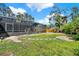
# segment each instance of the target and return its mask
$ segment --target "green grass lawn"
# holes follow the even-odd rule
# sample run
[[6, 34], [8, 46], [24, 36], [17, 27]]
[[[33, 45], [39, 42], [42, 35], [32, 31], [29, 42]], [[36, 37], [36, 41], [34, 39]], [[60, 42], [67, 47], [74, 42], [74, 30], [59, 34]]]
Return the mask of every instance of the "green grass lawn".
[[[75, 49], [79, 48], [79, 42], [78, 41], [74, 41], [70, 42], [62, 40], [56, 39], [54, 38], [57, 36], [62, 36], [65, 34], [38, 34], [40, 35], [26, 36], [20, 37], [20, 41], [21, 40], [23, 41], [20, 43], [16, 43], [9, 40], [5, 41], [7, 40], [3, 40], [2, 43], [0, 40], [0, 55], [3, 55], [8, 53], [12, 54], [11, 53], [17, 56], [71, 56], [76, 55], [74, 49]], [[49, 40], [50, 37], [51, 40]], [[31, 40], [31, 39], [35, 39], [33, 40]], [[29, 41], [29, 37], [30, 39]]]

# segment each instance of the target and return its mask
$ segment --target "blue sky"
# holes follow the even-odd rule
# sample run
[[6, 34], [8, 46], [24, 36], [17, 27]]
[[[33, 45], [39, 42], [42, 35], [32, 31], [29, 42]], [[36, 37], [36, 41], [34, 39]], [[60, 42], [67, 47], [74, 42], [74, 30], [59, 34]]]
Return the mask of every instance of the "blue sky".
[[25, 9], [27, 13], [32, 15], [33, 16], [37, 19], [41, 19], [47, 15], [47, 13], [48, 15], [51, 10], [51, 7], [45, 9], [39, 12], [35, 10], [30, 10], [32, 9], [28, 7], [26, 3], [6, 3], [7, 6], [13, 6], [15, 8], [20, 8]]
[[34, 17], [36, 22], [45, 23], [45, 24], [48, 23], [47, 15], [48, 17], [49, 15], [49, 14], [51, 11], [53, 6], [57, 6], [61, 8], [73, 8], [71, 7], [75, 6], [79, 7], [79, 4], [77, 3], [43, 3], [45, 4], [41, 3], [6, 3], [6, 5], [12, 8], [13, 10], [14, 8], [13, 12], [17, 13], [16, 12], [15, 10], [22, 12], [25, 12], [33, 16]]

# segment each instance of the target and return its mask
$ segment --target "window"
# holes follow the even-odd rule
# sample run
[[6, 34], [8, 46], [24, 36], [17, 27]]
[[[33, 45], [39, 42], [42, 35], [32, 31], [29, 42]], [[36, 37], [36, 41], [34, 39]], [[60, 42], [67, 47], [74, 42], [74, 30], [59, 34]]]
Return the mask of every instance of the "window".
[[12, 24], [7, 24], [7, 30], [8, 32], [12, 32]]

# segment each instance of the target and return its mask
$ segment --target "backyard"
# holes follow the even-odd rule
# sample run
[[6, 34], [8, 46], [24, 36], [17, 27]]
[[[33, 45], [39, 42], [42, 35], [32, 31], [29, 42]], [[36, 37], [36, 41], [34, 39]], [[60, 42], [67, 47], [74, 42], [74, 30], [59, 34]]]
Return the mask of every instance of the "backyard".
[[20, 42], [15, 42], [9, 39], [10, 40], [5, 40], [7, 39], [0, 41], [0, 55], [1, 55], [5, 56], [3, 55], [8, 56], [70, 56], [79, 55], [78, 50], [79, 52], [78, 48], [79, 50], [79, 41], [73, 41], [75, 40], [71, 41], [67, 41], [63, 39], [63, 40], [56, 38], [57, 37], [62, 36], [66, 36], [66, 34], [58, 33], [39, 33], [41, 34], [36, 34], [26, 35], [18, 36], [18, 40], [20, 40]]
[[19, 3], [20, 4], [16, 3], [17, 4], [13, 3], [11, 4], [9, 3], [0, 3], [0, 56], [79, 56], [79, 3], [75, 4], [77, 3], [65, 3], [67, 4], [63, 3], [33, 3], [27, 4], [29, 3], [21, 3], [23, 4]]

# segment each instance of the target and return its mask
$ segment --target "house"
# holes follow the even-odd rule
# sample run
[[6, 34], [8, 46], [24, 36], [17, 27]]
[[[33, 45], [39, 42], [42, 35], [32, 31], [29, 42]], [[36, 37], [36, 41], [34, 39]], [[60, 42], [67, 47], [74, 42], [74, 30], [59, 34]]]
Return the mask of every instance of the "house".
[[[2, 30], [0, 30], [0, 33], [4, 32], [5, 33], [5, 35], [7, 34], [8, 35], [10, 36], [10, 35], [22, 35], [22, 34], [38, 33], [38, 32], [43, 32], [44, 29], [45, 29], [45, 25], [39, 23], [35, 23], [34, 21], [29, 21], [29, 20], [25, 21], [22, 20], [22, 21], [16, 21], [16, 18], [13, 17], [5, 17], [5, 16], [0, 16], [0, 29], [2, 29]], [[34, 31], [36, 29], [36, 27], [38, 28], [38, 32]], [[36, 24], [36, 25], [35, 24]], [[3, 28], [2, 28], [3, 27]], [[3, 30], [4, 29], [4, 30]]]
[[[0, 24], [4, 29], [4, 31], [8, 33], [10, 35], [14, 35], [14, 33], [19, 34], [26, 33], [28, 28], [31, 27], [34, 22], [32, 21], [24, 21], [18, 22], [17, 23], [16, 18], [9, 17], [1, 16], [0, 17]], [[1, 28], [1, 27], [0, 26], [0, 28]], [[2, 32], [2, 31], [1, 30], [1, 32]]]
[[46, 25], [34, 22], [33, 27], [35, 33], [42, 33], [47, 31], [45, 31], [46, 29]]

